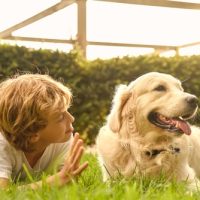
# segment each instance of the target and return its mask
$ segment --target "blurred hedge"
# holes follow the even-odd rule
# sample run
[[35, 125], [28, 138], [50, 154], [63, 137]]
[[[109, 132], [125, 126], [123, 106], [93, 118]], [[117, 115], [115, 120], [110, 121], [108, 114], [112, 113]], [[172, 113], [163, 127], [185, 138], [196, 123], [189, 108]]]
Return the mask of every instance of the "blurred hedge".
[[[76, 119], [74, 124], [75, 130], [81, 133], [88, 143], [94, 142], [95, 137], [97, 134], [100, 127], [104, 124], [106, 115], [108, 114], [116, 85], [123, 83], [127, 84], [142, 74], [152, 71], [162, 72], [171, 74], [183, 81], [183, 85], [186, 91], [194, 94], [200, 97], [200, 56], [182, 57], [179, 56], [167, 58], [156, 56], [145, 56], [133, 57], [115, 58], [107, 60], [98, 59], [94, 61], [86, 61], [77, 50], [73, 50], [68, 54], [55, 51], [54, 52], [47, 50], [31, 50], [24, 47], [0, 45], [0, 80], [2, 80], [17, 73], [31, 72], [34, 73], [48, 74], [58, 80], [62, 81], [72, 89], [74, 97], [72, 108], [70, 110]], [[200, 124], [200, 118], [197, 116], [193, 124]]]

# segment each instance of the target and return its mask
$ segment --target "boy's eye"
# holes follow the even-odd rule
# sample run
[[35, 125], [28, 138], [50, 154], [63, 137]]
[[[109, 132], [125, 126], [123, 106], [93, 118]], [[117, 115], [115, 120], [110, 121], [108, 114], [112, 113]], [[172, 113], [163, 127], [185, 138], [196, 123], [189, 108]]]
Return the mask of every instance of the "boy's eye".
[[166, 91], [166, 87], [162, 85], [158, 85], [155, 89], [154, 87], [154, 91]]
[[65, 119], [65, 113], [63, 113], [59, 116], [58, 121], [61, 121]]

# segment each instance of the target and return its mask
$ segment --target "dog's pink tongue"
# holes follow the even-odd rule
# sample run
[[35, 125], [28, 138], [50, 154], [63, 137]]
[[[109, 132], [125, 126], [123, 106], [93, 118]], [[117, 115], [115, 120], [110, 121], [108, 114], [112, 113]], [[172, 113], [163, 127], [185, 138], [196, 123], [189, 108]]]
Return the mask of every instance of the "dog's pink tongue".
[[189, 135], [191, 134], [191, 129], [188, 123], [184, 121], [180, 120], [177, 120], [176, 125], [178, 127], [186, 134]]

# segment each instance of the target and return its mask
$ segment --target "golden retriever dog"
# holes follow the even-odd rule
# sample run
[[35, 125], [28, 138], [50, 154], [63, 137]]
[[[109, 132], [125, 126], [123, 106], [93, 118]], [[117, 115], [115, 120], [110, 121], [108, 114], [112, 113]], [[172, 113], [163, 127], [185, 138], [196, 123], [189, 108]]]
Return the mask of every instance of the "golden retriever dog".
[[193, 118], [198, 108], [197, 104], [198, 100], [197, 97], [184, 91], [179, 80], [170, 75], [156, 72], [150, 72], [138, 78], [128, 85], [120, 85], [116, 91], [113, 101], [112, 108], [105, 125], [101, 128], [96, 140], [97, 150], [99, 159], [102, 169], [104, 182], [111, 177], [115, 177], [119, 175], [125, 177], [129, 177], [141, 175], [155, 176], [163, 173], [170, 179], [174, 179], [178, 181], [188, 181], [195, 184], [196, 178], [200, 178], [200, 129], [189, 124], [187, 120]]

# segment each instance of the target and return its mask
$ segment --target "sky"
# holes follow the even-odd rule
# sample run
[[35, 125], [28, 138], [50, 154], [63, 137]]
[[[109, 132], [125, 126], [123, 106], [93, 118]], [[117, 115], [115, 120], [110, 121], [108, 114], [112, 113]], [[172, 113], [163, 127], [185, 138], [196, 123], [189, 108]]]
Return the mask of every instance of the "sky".
[[[200, 16], [200, 10], [191, 10], [136, 5], [113, 3], [89, 0], [87, 2], [87, 40], [92, 41], [146, 44], [169, 45], [181, 45], [200, 41], [200, 30], [199, 26]], [[44, 38], [65, 39], [75, 38], [77, 31], [77, 7], [75, 3], [51, 15], [14, 32], [13, 35], [17, 36], [40, 37]], [[0, 31], [1, 31], [32, 16], [45, 9], [59, 2], [59, 0], [0, 0]], [[98, 57], [103, 58], [109, 58], [114, 56], [133, 55], [152, 53], [154, 49], [148, 48], [109, 47], [101, 46], [90, 46], [87, 47], [87, 55], [88, 59], [94, 59]], [[15, 41], [19, 45], [24, 45], [28, 47], [41, 48], [47, 48], [58, 49], [64, 51], [69, 51], [72, 47], [71, 45], [61, 44], [50, 44], [42, 42], [35, 43], [31, 43]], [[189, 48], [180, 49], [180, 55], [185, 55], [200, 54], [200, 45]], [[174, 55], [174, 51], [162, 53], [164, 55], [169, 56]], [[0, 39], [1, 44], [2, 43], [6, 42]], [[13, 44], [13, 41], [5, 41]], [[200, 3], [200, 1], [194, 1], [189, 1]]]

